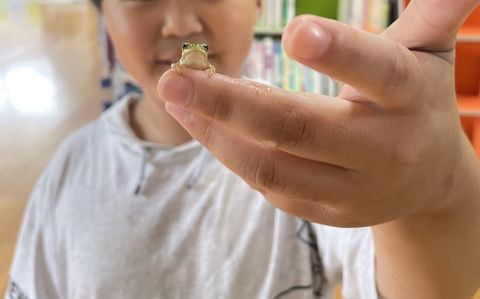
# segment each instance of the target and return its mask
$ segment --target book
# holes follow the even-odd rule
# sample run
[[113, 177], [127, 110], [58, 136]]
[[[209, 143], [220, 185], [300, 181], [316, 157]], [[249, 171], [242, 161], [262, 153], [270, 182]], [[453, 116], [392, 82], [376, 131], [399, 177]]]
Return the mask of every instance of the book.
[[338, 89], [337, 84], [328, 77], [297, 62], [289, 58], [284, 50], [282, 49], [280, 40], [272, 37], [265, 37], [255, 39], [244, 67], [244, 75], [249, 78], [260, 82], [280, 87], [291, 91], [308, 92], [323, 93], [331, 95], [336, 94]]

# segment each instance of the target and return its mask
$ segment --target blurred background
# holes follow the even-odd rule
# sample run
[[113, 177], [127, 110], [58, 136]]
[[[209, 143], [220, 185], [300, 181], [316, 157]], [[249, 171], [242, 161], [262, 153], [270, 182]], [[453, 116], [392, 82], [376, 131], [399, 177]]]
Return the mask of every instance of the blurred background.
[[60, 142], [68, 133], [96, 117], [101, 111], [100, 101], [101, 91], [99, 83], [101, 70], [99, 61], [98, 26], [96, 11], [84, 0], [80, 1], [51, 0], [47, 2], [12, 0], [0, 0], [0, 298], [4, 294], [8, 277], [8, 272], [23, 211], [28, 197], [37, 178]]

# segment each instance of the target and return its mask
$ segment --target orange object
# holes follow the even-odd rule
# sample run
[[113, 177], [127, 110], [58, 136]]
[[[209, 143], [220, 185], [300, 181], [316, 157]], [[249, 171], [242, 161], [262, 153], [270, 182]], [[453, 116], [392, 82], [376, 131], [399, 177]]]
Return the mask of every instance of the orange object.
[[465, 21], [460, 30], [460, 35], [466, 34], [473, 33], [478, 36], [479, 34], [480, 36], [480, 8], [477, 7], [470, 15], [466, 21]]
[[474, 147], [476, 151], [478, 159], [479, 157], [480, 159], [480, 118], [478, 117], [473, 120], [473, 130], [471, 140]]
[[477, 153], [477, 155], [480, 159], [480, 7], [477, 7], [470, 15], [460, 29], [458, 36], [456, 48], [456, 66], [455, 71], [457, 98], [459, 111], [462, 118], [462, 124]]
[[[465, 132], [475, 149], [480, 159], [480, 6], [478, 6], [470, 15], [461, 27], [457, 37], [455, 71], [456, 87], [458, 107], [461, 117], [462, 126]], [[404, 0], [405, 6], [409, 4], [410, 0]]]
[[478, 100], [480, 84], [480, 43], [458, 42], [456, 46], [456, 67], [455, 71], [456, 83], [456, 90], [459, 95], [471, 96]]

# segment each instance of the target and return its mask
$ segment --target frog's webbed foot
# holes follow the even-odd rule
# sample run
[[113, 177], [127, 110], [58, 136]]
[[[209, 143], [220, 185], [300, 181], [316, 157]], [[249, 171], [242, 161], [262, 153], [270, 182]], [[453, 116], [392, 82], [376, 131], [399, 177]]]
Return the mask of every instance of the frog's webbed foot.
[[179, 62], [175, 62], [177, 63], [172, 63], [171, 65], [171, 69], [180, 74], [182, 73], [183, 67]]
[[206, 69], [205, 72], [208, 76], [209, 77], [213, 76], [213, 75], [216, 71], [215, 66], [211, 64], [210, 63], [209, 68]]

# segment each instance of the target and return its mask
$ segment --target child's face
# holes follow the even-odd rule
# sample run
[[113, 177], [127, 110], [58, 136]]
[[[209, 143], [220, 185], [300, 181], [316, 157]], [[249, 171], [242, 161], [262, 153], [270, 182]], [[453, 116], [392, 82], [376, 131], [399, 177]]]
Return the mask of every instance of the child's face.
[[209, 47], [209, 61], [216, 67], [217, 72], [231, 76], [237, 77], [241, 76], [243, 64], [248, 54], [252, 42], [253, 30], [260, 7], [260, 0], [103, 0], [103, 11], [107, 28], [119, 58], [125, 68], [138, 82], [148, 96], [154, 96], [157, 82], [161, 75], [170, 68], [171, 63], [178, 61], [181, 55], [181, 46], [183, 42], [207, 43]]

